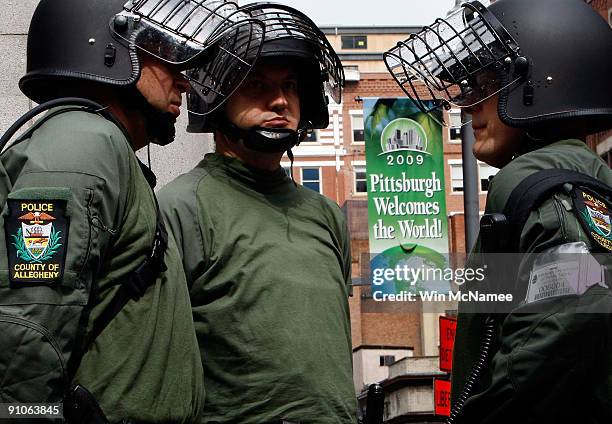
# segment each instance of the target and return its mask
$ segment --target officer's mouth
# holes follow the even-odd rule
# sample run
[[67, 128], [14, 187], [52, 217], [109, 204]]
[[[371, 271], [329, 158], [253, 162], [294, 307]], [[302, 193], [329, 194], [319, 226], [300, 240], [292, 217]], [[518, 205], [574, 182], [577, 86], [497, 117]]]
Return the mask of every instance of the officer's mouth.
[[288, 126], [289, 124], [289, 120], [285, 118], [281, 117], [277, 117], [272, 119], [264, 121], [261, 125], [261, 127], [266, 128], [284, 128]]
[[486, 124], [482, 125], [474, 125], [474, 123], [472, 123], [472, 127], [473, 131], [475, 137], [477, 137], [485, 131], [487, 127]]

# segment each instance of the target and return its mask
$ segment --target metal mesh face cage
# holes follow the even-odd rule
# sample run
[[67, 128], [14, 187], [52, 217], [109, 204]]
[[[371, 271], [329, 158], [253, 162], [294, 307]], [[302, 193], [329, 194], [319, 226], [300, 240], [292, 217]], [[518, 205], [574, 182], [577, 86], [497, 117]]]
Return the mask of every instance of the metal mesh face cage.
[[211, 113], [225, 102], [240, 85], [251, 70], [261, 51], [264, 31], [261, 22], [250, 20], [248, 24], [237, 24], [224, 32], [198, 62], [197, 67], [187, 71], [186, 76], [190, 81], [192, 89], [189, 95], [192, 101], [188, 102], [190, 111], [200, 115], [205, 115]]
[[244, 24], [253, 27], [258, 24], [246, 14], [238, 11], [238, 7], [236, 3], [223, 0], [133, 0], [126, 3], [123, 11], [112, 18], [111, 23], [111, 28], [115, 35], [132, 45], [168, 63], [185, 66], [190, 61], [227, 32], [234, 32], [237, 25]]
[[[444, 19], [439, 18], [430, 26], [402, 41], [383, 55], [387, 68], [408, 97], [412, 99], [423, 112], [429, 112], [441, 107], [448, 108], [452, 106], [463, 107], [472, 106], [492, 96], [520, 79], [513, 79], [511, 70], [514, 59], [519, 55], [519, 48], [517, 44], [491, 12], [478, 2], [471, 2], [465, 4], [458, 10]], [[425, 100], [433, 100], [428, 106]]]
[[264, 42], [282, 39], [291, 39], [304, 40], [313, 46], [315, 55], [320, 65], [325, 91], [337, 103], [341, 103], [341, 91], [345, 81], [343, 68], [339, 58], [325, 36], [311, 19], [295, 9], [278, 4], [266, 3], [252, 3], [242, 7], [241, 10], [248, 13], [265, 24], [265, 38]]
[[227, 99], [248, 73], [260, 53], [264, 35], [264, 24], [239, 9], [236, 3], [223, 0], [134, 0], [124, 4], [124, 11], [112, 18], [111, 27], [115, 35], [128, 44], [148, 53], [166, 62], [182, 68], [195, 93], [201, 100], [197, 113], [206, 114], [211, 112]]

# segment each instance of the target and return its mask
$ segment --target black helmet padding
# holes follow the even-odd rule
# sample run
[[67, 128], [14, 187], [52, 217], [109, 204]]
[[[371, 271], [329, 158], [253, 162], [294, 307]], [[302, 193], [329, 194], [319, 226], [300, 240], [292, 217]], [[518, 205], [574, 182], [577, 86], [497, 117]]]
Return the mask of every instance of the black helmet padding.
[[290, 58], [298, 73], [298, 82], [301, 114], [301, 120], [313, 128], [325, 128], [329, 125], [328, 102], [323, 83], [317, 50], [312, 44], [302, 39], [276, 39], [264, 42], [260, 56], [260, 60], [274, 58]]

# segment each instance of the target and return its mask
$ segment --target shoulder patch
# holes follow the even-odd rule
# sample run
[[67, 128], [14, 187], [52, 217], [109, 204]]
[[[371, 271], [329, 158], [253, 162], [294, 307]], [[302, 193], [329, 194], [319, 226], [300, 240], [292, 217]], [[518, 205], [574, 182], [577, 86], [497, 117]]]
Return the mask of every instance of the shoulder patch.
[[9, 281], [14, 288], [24, 285], [34, 285], [59, 283], [63, 278], [66, 250], [68, 239], [69, 221], [66, 217], [66, 200], [28, 200], [8, 199], [8, 214], [5, 218], [5, 235], [7, 246], [9, 270]]
[[603, 198], [592, 191], [582, 187], [573, 189], [572, 197], [580, 223], [585, 231], [596, 244], [606, 252], [612, 252], [612, 206]]

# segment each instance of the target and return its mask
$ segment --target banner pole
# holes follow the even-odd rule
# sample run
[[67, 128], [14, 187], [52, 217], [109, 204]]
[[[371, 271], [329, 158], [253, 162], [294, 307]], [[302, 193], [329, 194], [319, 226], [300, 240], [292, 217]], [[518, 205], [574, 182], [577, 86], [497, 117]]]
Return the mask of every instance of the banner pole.
[[470, 252], [473, 247], [477, 237], [479, 229], [479, 188], [478, 167], [476, 159], [473, 154], [472, 149], [475, 141], [471, 121], [471, 115], [462, 110], [461, 114], [462, 124], [461, 132], [462, 146], [462, 162], [464, 194], [464, 212], [466, 251]]

